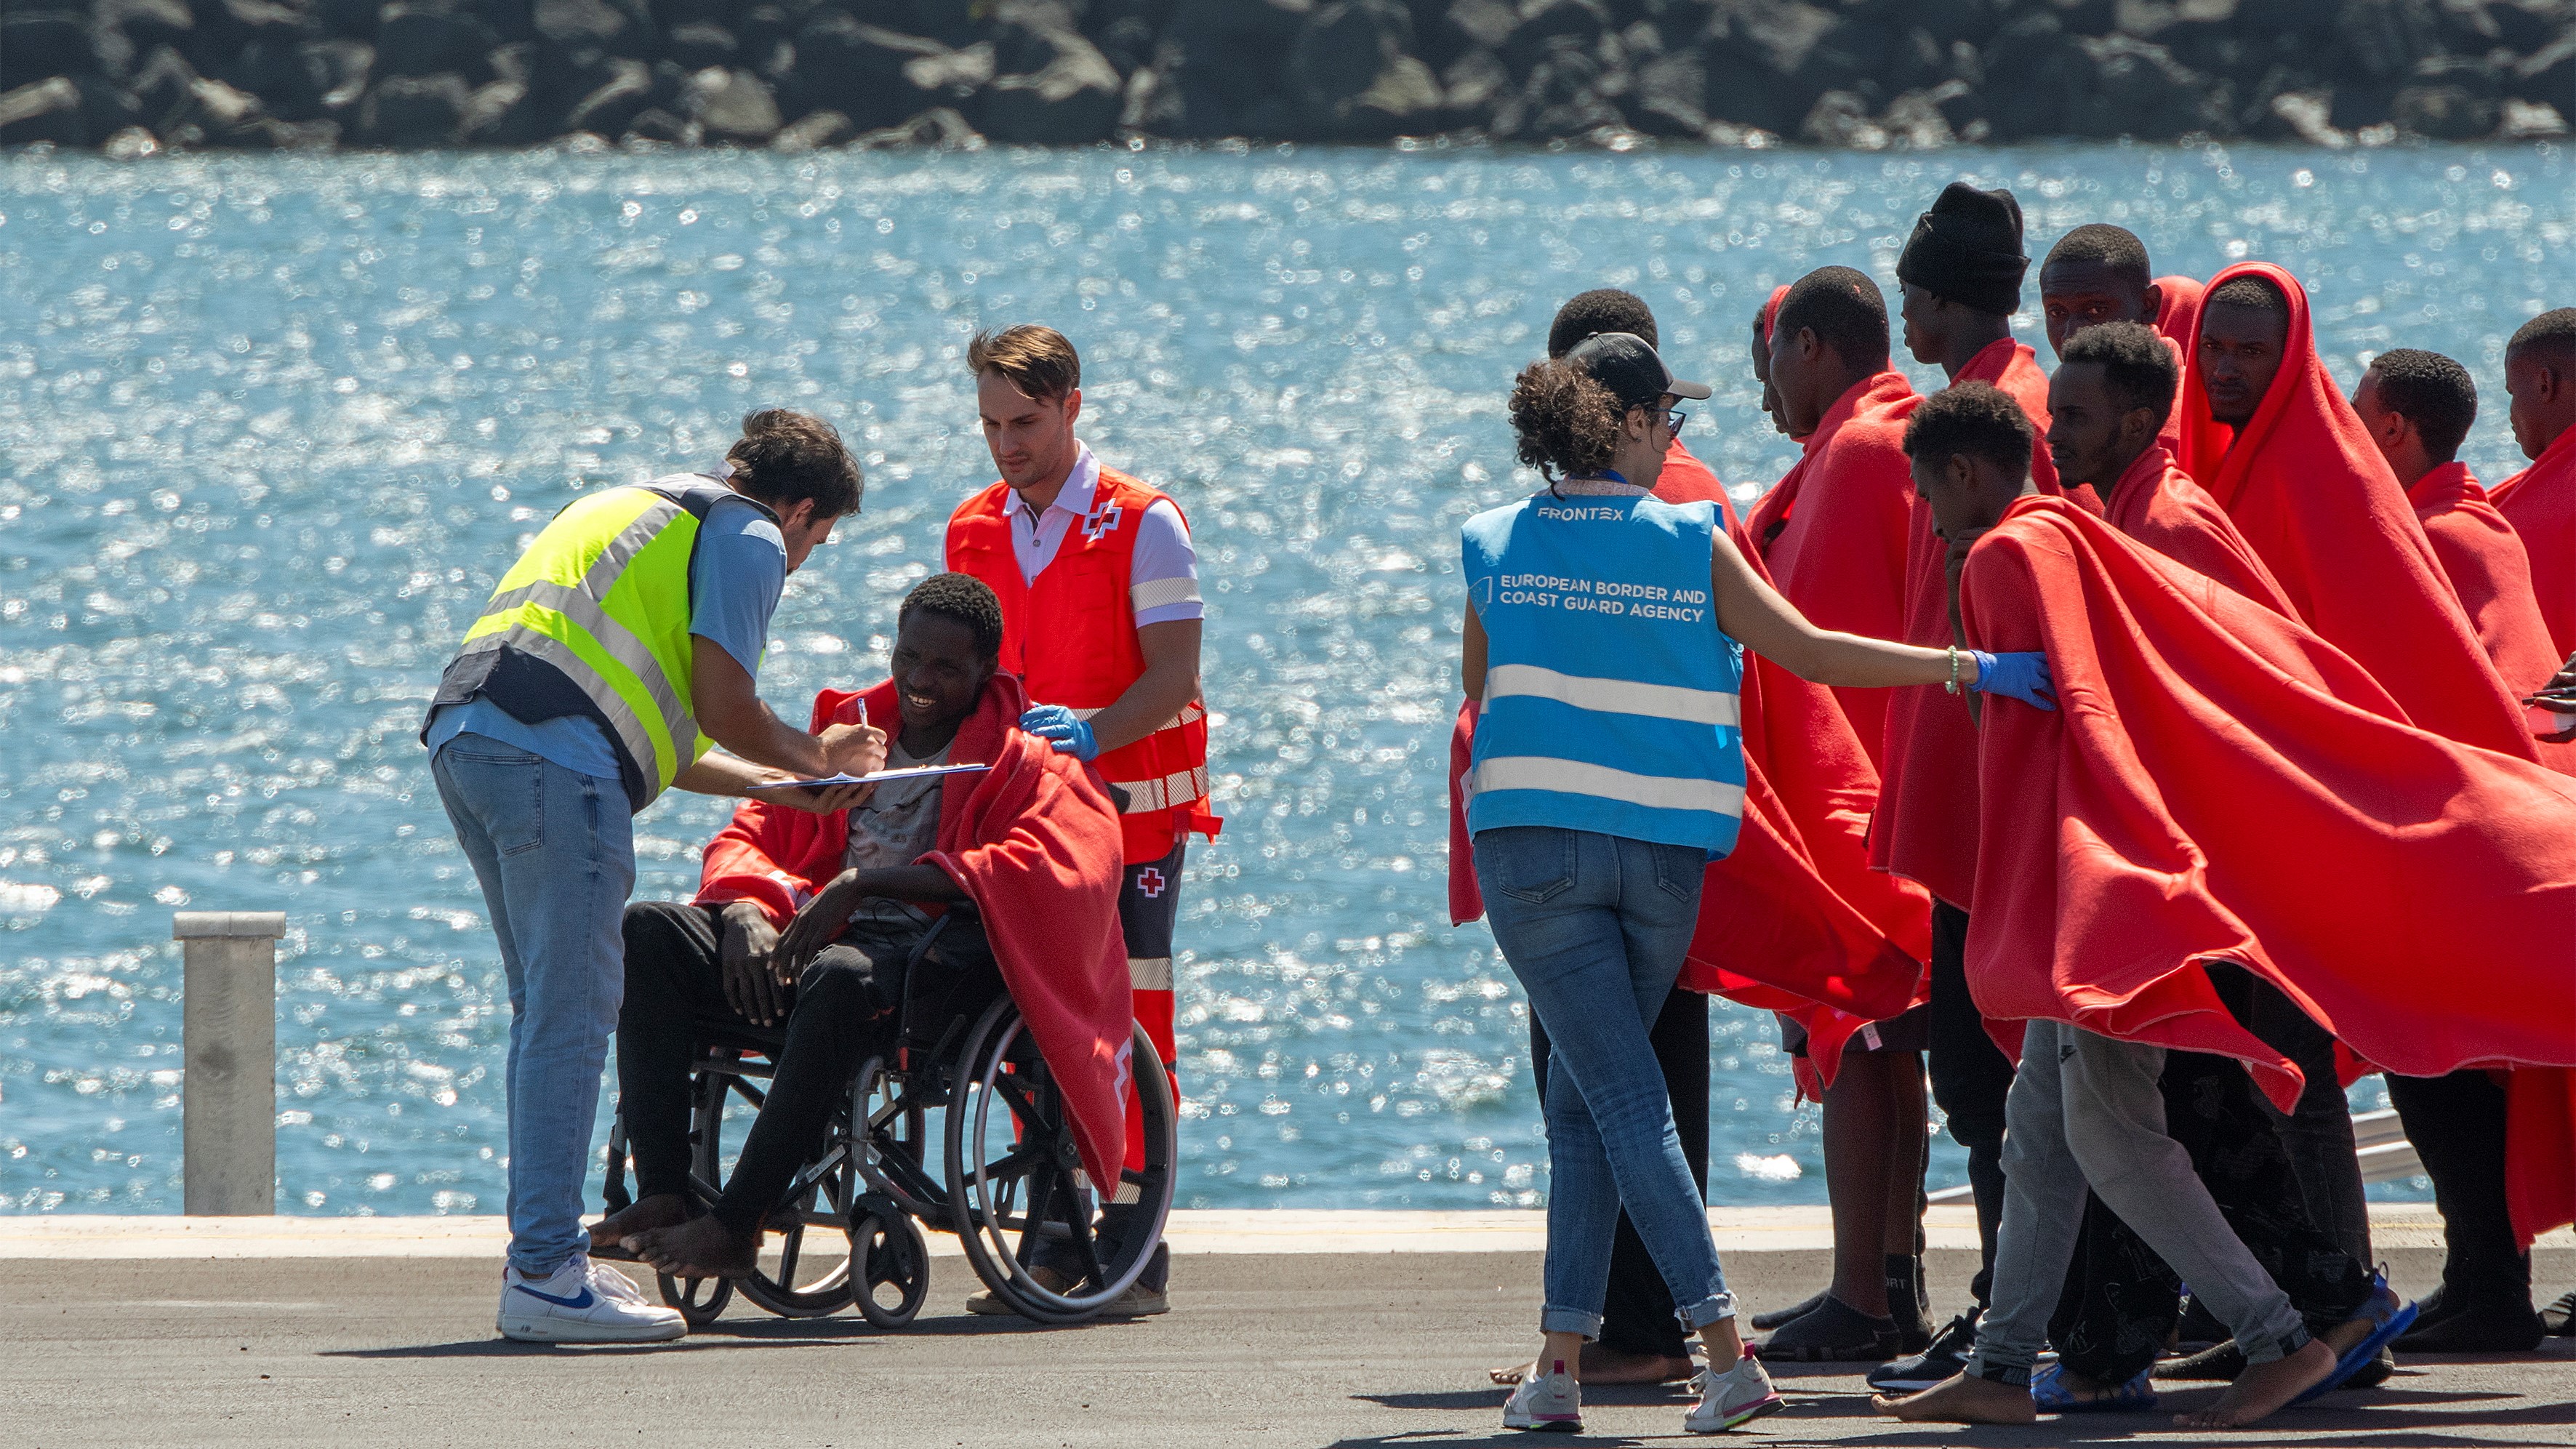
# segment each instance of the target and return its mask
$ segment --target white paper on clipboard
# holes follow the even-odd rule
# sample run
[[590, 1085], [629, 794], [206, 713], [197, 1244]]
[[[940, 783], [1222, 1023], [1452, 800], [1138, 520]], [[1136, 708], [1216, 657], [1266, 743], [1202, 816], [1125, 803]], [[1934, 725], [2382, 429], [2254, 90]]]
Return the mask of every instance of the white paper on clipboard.
[[844, 773], [828, 777], [774, 782], [746, 787], [750, 791], [759, 791], [798, 788], [817, 790], [860, 784], [875, 784], [922, 778], [986, 771], [993, 767], [986, 762], [911, 767], [881, 771], [863, 776], [854, 776]]

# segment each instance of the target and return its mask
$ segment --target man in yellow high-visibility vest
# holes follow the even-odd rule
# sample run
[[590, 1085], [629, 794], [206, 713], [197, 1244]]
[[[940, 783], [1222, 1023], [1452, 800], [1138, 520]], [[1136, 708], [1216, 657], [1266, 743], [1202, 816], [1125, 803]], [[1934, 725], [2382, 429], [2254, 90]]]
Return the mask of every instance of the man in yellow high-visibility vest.
[[442, 800], [483, 891], [507, 972], [512, 1012], [506, 1091], [509, 1114], [508, 1208], [512, 1237], [496, 1327], [507, 1337], [540, 1341], [650, 1341], [680, 1337], [686, 1325], [677, 1311], [646, 1302], [627, 1278], [588, 1259], [580, 1201], [604, 1061], [624, 987], [621, 916], [635, 879], [631, 818], [668, 787], [736, 797], [761, 786], [763, 797], [818, 811], [846, 808], [867, 788], [776, 789], [777, 782], [877, 770], [884, 757], [883, 732], [861, 724], [810, 735], [783, 723], [757, 696], [754, 680], [784, 581], [861, 501], [861, 473], [830, 425], [795, 411], [752, 413], [718, 473], [679, 475], [589, 494], [559, 512], [505, 575], [444, 674], [422, 732]]

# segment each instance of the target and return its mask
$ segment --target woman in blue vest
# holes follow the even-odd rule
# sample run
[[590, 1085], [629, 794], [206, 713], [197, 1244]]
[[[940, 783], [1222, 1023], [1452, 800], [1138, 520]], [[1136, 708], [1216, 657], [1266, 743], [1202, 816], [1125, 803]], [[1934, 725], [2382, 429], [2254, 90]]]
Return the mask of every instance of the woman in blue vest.
[[1682, 417], [1668, 409], [1710, 389], [1674, 379], [1652, 347], [1634, 335], [1612, 332], [1522, 372], [1509, 404], [1522, 459], [1550, 480], [1546, 491], [1475, 516], [1462, 529], [1470, 605], [1464, 621], [1463, 685], [1482, 704], [1467, 783], [1473, 855], [1495, 937], [1553, 1042], [1545, 1111], [1552, 1169], [1539, 1368], [1510, 1396], [1506, 1428], [1579, 1429], [1579, 1391], [1569, 1368], [1599, 1328], [1616, 1216], [1623, 1205], [1710, 1359], [1685, 1429], [1718, 1433], [1782, 1407], [1761, 1366], [1744, 1345], [1648, 1037], [1648, 1024], [1678, 977], [1695, 924], [1704, 867], [1735, 844], [1746, 782], [1737, 723], [1741, 649], [1749, 647], [1811, 681], [1850, 688], [1927, 684], [2000, 692], [2050, 709], [2044, 657], [1922, 648], [1819, 629], [1751, 571], [1720, 526], [1714, 503], [1665, 505], [1648, 492]]

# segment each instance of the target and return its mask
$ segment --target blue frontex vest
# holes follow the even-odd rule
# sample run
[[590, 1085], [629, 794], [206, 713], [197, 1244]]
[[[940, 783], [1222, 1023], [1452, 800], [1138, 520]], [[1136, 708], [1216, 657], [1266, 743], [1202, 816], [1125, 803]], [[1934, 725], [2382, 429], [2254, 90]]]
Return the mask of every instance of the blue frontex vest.
[[1462, 529], [1463, 563], [1472, 602], [1489, 642], [1488, 671], [1467, 784], [1469, 833], [1507, 826], [1549, 826], [1701, 848], [1713, 859], [1728, 853], [1738, 836], [1745, 782], [1739, 723], [1741, 651], [1714, 623], [1709, 563], [1718, 516], [1714, 502], [1669, 505], [1649, 497], [1559, 496], [1545, 493], [1474, 516]]

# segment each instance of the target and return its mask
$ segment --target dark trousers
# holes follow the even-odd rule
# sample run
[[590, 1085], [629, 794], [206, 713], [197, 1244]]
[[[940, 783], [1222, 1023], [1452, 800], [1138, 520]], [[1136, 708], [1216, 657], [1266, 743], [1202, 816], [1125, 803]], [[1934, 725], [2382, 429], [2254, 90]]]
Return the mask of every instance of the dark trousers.
[[[2300, 1313], [2313, 1334], [2359, 1313], [2371, 1291], [2371, 1270], [2311, 1216], [2302, 1182], [2268, 1108], [2241, 1065], [2225, 1057], [2170, 1051], [2160, 1085], [2166, 1104], [2167, 1131], [2185, 1150], [2227, 1222]], [[2153, 1364], [2179, 1318], [2181, 1282], [2159, 1256], [2097, 1199], [2089, 1199], [2076, 1255], [2049, 1332], [2069, 1370], [2099, 1381], [2123, 1383]]]
[[[818, 1155], [857, 1070], [870, 1055], [892, 1051], [906, 988], [906, 963], [929, 927], [870, 925], [853, 930], [818, 954], [799, 979], [765, 1099], [712, 1213], [738, 1236], [754, 1233], [803, 1165]], [[725, 1001], [722, 985], [721, 918], [715, 910], [681, 903], [643, 902], [625, 911], [626, 986], [617, 1035], [620, 1100], [640, 1197], [689, 1191], [689, 1072], [703, 1025], [749, 1025]], [[923, 967], [940, 966], [946, 1015], [981, 1010], [1002, 988], [980, 926], [960, 920], [945, 930]]]
[[[1665, 1081], [1682, 1150], [1705, 1199], [1709, 1148], [1709, 1009], [1707, 996], [1677, 987], [1671, 991], [1650, 1031], [1650, 1040]], [[1609, 1349], [1681, 1359], [1689, 1352], [1669, 1289], [1624, 1210], [1618, 1219], [1599, 1341]], [[1530, 1015], [1532, 1054], [1539, 1100], [1545, 1101], [1551, 1043], [1535, 1012]]]
[[1937, 900], [1931, 909], [1932, 951], [1929, 986], [1928, 1069], [1932, 1097], [1945, 1115], [1948, 1133], [1967, 1151], [1969, 1181], [1977, 1213], [1981, 1255], [1980, 1269], [1971, 1282], [1971, 1293], [1981, 1310], [1989, 1304], [1997, 1233], [2001, 1219], [2005, 1185], [2001, 1159], [2006, 1102], [2014, 1080], [2014, 1067], [1994, 1042], [1971, 995], [1963, 972], [1969, 914]]
[[2258, 1091], [2252, 1096], [2273, 1123], [2306, 1198], [2311, 1221], [2332, 1235], [2357, 1262], [2374, 1262], [2364, 1184], [2359, 1167], [2348, 1098], [2340, 1082], [2335, 1039], [2275, 986], [2236, 966], [2216, 964], [2208, 969], [2211, 981], [2241, 1025], [2299, 1067], [2304, 1077], [2303, 1091], [2293, 1110], [2285, 1115]]
[[2441, 1288], [2446, 1306], [2529, 1305], [2531, 1264], [2516, 1240], [2506, 1199], [2506, 1093], [2487, 1072], [2466, 1069], [2436, 1078], [2385, 1077], [2391, 1100], [2434, 1188], [2437, 1208], [2444, 1220], [2446, 1251]]

